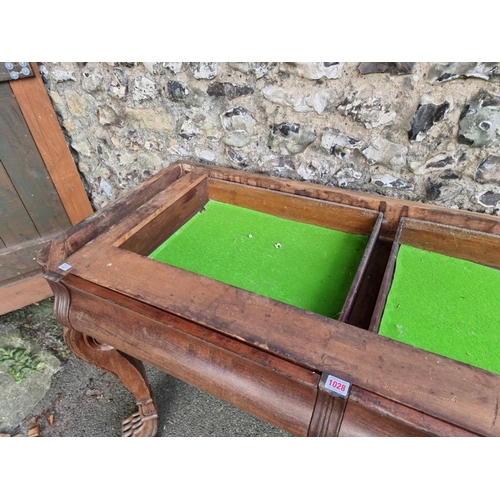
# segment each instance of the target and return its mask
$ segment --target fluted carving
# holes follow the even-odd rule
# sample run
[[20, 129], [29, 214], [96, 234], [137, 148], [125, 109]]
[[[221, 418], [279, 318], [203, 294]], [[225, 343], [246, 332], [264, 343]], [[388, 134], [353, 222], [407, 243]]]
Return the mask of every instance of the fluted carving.
[[57, 321], [62, 325], [72, 329], [69, 319], [69, 312], [71, 301], [71, 297], [70, 292], [66, 285], [60, 281], [62, 276], [57, 273], [50, 271], [48, 271], [44, 276], [47, 280], [55, 296], [54, 311]]

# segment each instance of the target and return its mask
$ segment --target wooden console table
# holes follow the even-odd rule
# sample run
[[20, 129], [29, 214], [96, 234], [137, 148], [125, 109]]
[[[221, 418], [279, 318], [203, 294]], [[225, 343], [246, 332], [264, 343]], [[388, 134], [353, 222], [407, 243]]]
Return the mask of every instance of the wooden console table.
[[[55, 315], [64, 328], [66, 342], [78, 357], [116, 375], [134, 395], [139, 410], [122, 424], [124, 436], [155, 436], [158, 422], [153, 396], [145, 377], [142, 362], [152, 365], [297, 436], [500, 436], [499, 406], [500, 376], [384, 337], [376, 333], [394, 263], [396, 247], [402, 241], [499, 268], [500, 220], [496, 217], [270, 177], [235, 170], [179, 162], [168, 167], [52, 241], [39, 254], [38, 261], [55, 295]], [[297, 221], [366, 236], [368, 242], [338, 320], [332, 319], [148, 258], [151, 252], [203, 208], [210, 199]]]

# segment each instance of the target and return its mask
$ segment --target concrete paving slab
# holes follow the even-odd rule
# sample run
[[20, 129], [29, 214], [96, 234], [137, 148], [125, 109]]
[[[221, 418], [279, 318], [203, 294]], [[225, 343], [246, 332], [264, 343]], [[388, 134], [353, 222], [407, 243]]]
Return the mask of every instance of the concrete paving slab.
[[2, 402], [0, 406], [0, 432], [11, 432], [33, 409], [49, 390], [52, 376], [60, 369], [61, 364], [59, 360], [47, 350], [43, 350], [31, 341], [22, 338], [18, 329], [10, 327], [6, 329], [6, 325], [0, 325], [0, 391]]

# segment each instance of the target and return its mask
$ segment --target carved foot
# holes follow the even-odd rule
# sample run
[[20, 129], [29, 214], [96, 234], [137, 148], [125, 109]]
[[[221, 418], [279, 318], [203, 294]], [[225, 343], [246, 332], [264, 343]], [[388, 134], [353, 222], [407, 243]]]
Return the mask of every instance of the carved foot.
[[157, 432], [157, 425], [158, 417], [155, 406], [152, 399], [142, 401], [138, 401], [137, 403], [139, 411], [133, 414], [122, 422], [122, 437], [154, 437]]
[[143, 364], [138, 360], [105, 344], [99, 342], [93, 338], [66, 327], [64, 333], [66, 342], [75, 355], [88, 362], [115, 375], [133, 395], [138, 405], [138, 411], [122, 423], [122, 435], [127, 437], [154, 436], [157, 431], [157, 422], [158, 418], [151, 391], [147, 382]]

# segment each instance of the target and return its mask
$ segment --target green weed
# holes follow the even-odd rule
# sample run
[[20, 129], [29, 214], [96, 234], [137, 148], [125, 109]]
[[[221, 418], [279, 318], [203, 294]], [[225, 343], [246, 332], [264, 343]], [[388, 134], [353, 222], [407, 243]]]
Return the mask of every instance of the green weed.
[[20, 348], [10, 348], [0, 348], [0, 364], [4, 364], [9, 365], [8, 372], [14, 379], [18, 383], [22, 382], [28, 374], [35, 371], [42, 372], [46, 363], [35, 358], [37, 356], [27, 352], [26, 349]]

